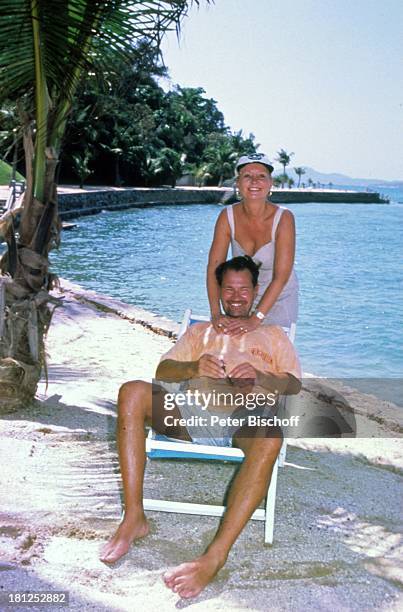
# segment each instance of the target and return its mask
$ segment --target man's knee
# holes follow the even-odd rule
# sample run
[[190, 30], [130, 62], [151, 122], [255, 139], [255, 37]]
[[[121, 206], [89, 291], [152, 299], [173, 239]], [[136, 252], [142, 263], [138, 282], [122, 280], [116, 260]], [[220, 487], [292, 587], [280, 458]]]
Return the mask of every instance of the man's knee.
[[119, 413], [126, 411], [128, 407], [133, 407], [134, 404], [141, 406], [145, 403], [151, 394], [151, 384], [144, 381], [136, 380], [124, 383], [119, 390], [118, 399]]
[[265, 463], [271, 463], [275, 461], [281, 449], [283, 439], [281, 435], [271, 436], [259, 436], [249, 437], [242, 440], [238, 440], [239, 444], [246, 456], [250, 455], [254, 455], [254, 461], [259, 460]]
[[119, 395], [127, 395], [140, 394], [145, 392], [151, 384], [141, 380], [135, 380], [133, 381], [129, 381], [122, 384], [119, 390]]

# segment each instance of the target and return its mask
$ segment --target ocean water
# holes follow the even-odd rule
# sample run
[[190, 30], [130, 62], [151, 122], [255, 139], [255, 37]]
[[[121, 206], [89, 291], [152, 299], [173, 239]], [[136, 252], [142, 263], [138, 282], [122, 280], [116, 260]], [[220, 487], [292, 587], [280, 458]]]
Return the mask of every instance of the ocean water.
[[[403, 378], [402, 305], [403, 276], [401, 242], [403, 219], [403, 193], [395, 191], [390, 205], [328, 204], [295, 204], [289, 206], [296, 218], [297, 234], [296, 268], [300, 283], [300, 312], [297, 331], [297, 345], [304, 370], [324, 377], [371, 378], [378, 379]], [[209, 314], [205, 286], [205, 271], [215, 220], [222, 209], [221, 205], [171, 205], [104, 213], [77, 219], [78, 229], [64, 233], [60, 251], [51, 253], [52, 269], [61, 276], [90, 288], [179, 321], [186, 306], [202, 314]]]

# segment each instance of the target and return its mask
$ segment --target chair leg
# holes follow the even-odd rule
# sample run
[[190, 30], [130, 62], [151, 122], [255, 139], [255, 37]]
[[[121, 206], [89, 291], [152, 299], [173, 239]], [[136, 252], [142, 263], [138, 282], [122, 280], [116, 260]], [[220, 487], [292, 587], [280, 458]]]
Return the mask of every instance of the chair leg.
[[283, 443], [278, 457], [279, 467], [284, 467], [285, 460], [286, 458], [287, 444], [287, 440], [285, 439], [284, 438]]
[[279, 459], [278, 461], [278, 457], [273, 467], [271, 480], [266, 500], [265, 517], [265, 527], [264, 542], [269, 544], [273, 544], [274, 523], [274, 519], [276, 496], [278, 469]]

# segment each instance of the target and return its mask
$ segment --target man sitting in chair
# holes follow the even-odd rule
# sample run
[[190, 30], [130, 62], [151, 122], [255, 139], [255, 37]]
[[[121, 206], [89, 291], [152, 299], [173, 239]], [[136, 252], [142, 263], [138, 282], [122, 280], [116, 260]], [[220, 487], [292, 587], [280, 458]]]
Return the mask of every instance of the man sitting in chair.
[[[273, 467], [281, 447], [282, 437], [278, 427], [250, 426], [245, 417], [246, 408], [235, 402], [235, 411], [230, 414], [240, 416], [239, 421], [233, 417], [229, 426], [228, 407], [224, 411], [224, 425], [211, 427], [213, 417], [205, 418], [209, 413], [204, 405], [176, 405], [166, 401], [167, 393], [161, 386], [140, 381], [126, 382], [120, 389], [118, 403], [118, 443], [125, 504], [124, 517], [114, 536], [105, 546], [101, 554], [101, 561], [113, 563], [126, 554], [134, 540], [146, 536], [149, 530], [143, 507], [143, 481], [146, 457], [144, 425], [150, 425], [159, 433], [182, 440], [236, 446], [244, 452], [245, 458], [229, 491], [226, 510], [217, 532], [204, 554], [167, 572], [163, 577], [167, 586], [183, 598], [196, 597], [225, 564], [229, 551], [253, 513], [267, 493]], [[159, 381], [184, 383], [190, 392], [230, 389], [234, 397], [240, 394], [244, 400], [253, 389], [254, 396], [298, 393], [301, 386], [299, 361], [293, 346], [282, 329], [275, 326], [264, 325], [243, 335], [233, 336], [216, 332], [211, 324], [207, 322], [192, 325], [173, 347], [162, 357], [155, 376]], [[250, 257], [240, 256], [220, 264], [216, 271], [222, 307], [228, 317], [247, 318], [257, 292], [258, 267]], [[183, 425], [188, 422], [189, 415], [204, 417], [204, 424], [194, 428]], [[269, 415], [267, 406], [259, 411], [260, 415]]]

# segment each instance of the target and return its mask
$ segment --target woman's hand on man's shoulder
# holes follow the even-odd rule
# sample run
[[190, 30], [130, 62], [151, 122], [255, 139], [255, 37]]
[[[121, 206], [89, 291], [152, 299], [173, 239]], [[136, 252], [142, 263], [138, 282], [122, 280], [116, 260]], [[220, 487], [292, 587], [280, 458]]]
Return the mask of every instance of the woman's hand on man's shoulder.
[[217, 333], [226, 333], [229, 325], [231, 321], [231, 319], [220, 313], [220, 314], [211, 317], [211, 322], [214, 328]]

